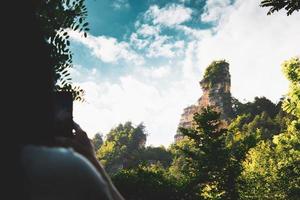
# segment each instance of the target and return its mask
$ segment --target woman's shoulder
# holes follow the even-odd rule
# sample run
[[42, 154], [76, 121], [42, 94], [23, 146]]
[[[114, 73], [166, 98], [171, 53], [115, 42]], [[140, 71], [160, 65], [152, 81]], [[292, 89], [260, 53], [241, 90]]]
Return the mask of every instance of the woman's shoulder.
[[37, 194], [40, 197], [46, 190], [47, 195], [60, 194], [65, 198], [67, 194], [73, 194], [75, 199], [81, 199], [80, 196], [87, 193], [93, 196], [105, 196], [107, 185], [101, 176], [89, 161], [71, 148], [51, 147], [28, 145], [23, 148], [21, 155], [22, 163], [27, 179], [28, 185], [32, 188], [28, 188], [33, 194]]
[[[41, 165], [45, 163], [50, 164], [56, 164], [60, 165], [65, 163], [66, 162], [77, 162], [81, 160], [83, 156], [81, 156], [75, 152], [72, 148], [54, 147], [41, 146], [37, 145], [27, 145], [22, 148], [22, 151], [21, 155], [23, 163], [32, 165], [35, 164], [39, 164]], [[57, 162], [58, 160], [62, 162]]]
[[49, 174], [54, 173], [60, 175], [60, 174], [65, 176], [70, 175], [74, 178], [74, 177], [78, 176], [78, 172], [80, 172], [80, 174], [84, 174], [84, 176], [79, 176], [81, 178], [88, 177], [89, 175], [94, 176], [101, 179], [96, 170], [90, 162], [84, 157], [76, 152], [72, 148], [56, 147], [50, 147], [42, 146], [28, 145], [23, 148], [21, 153], [22, 165], [24, 166], [25, 170], [36, 174], [37, 175], [43, 175], [38, 173], [44, 173]]

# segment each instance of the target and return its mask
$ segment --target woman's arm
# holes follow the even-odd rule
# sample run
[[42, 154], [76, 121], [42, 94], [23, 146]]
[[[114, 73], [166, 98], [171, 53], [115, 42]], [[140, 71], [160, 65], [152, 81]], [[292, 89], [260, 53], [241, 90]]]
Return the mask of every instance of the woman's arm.
[[112, 196], [115, 200], [124, 200], [124, 199], [112, 182], [109, 176], [101, 164], [97, 159], [95, 153], [94, 148], [92, 144], [85, 131], [83, 131], [79, 125], [74, 122], [74, 131], [75, 129], [74, 137], [70, 139], [71, 138], [58, 138], [57, 141], [58, 145], [61, 146], [68, 147], [72, 147], [75, 151], [79, 153], [88, 159], [94, 166], [100, 174], [105, 181], [106, 181]]

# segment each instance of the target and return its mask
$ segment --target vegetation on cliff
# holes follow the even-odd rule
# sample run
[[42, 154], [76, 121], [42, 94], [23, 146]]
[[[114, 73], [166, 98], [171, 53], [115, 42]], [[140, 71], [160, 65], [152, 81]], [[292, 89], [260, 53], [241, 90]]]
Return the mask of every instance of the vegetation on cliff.
[[300, 77], [300, 62], [298, 58], [294, 58], [283, 63], [283, 70], [290, 83], [290, 89], [283, 105], [283, 109], [292, 116], [286, 122], [286, 130], [284, 130], [279, 134], [267, 140], [260, 140], [255, 147], [249, 150], [247, 154], [246, 159], [242, 161], [242, 171], [239, 178], [241, 182], [239, 186], [239, 192], [241, 199], [248, 199], [254, 195], [257, 199], [269, 199], [273, 198], [278, 199], [289, 199], [294, 200], [299, 199], [300, 193], [300, 151], [299, 147], [300, 143], [300, 115], [299, 111], [300, 95], [299, 91], [300, 87], [299, 83]]
[[201, 82], [202, 86], [204, 85], [208, 85], [209, 88], [213, 87], [215, 83], [221, 83], [225, 81], [226, 82], [225, 78], [229, 79], [228, 78], [230, 79], [229, 70], [229, 63], [228, 63], [224, 60], [220, 60], [218, 61], [214, 61], [206, 68], [203, 79]]
[[[118, 188], [127, 199], [135, 200], [142, 199], [187, 200], [220, 199], [224, 200], [245, 199], [298, 199], [300, 194], [300, 152], [299, 148], [300, 142], [300, 115], [299, 111], [300, 99], [299, 91], [300, 69], [300, 63], [299, 58], [294, 58], [282, 64], [283, 71], [290, 83], [290, 87], [285, 99], [275, 104], [264, 97], [256, 97], [253, 102], [242, 103], [232, 97], [232, 103], [235, 115], [226, 130], [220, 124], [220, 113], [209, 107], [205, 108], [201, 112], [194, 115], [194, 126], [187, 128], [178, 128], [182, 137], [167, 149], [160, 147], [156, 150], [152, 147], [139, 146], [139, 141], [129, 147], [128, 140], [136, 128], [131, 124], [129, 129], [124, 130], [125, 124], [122, 129], [112, 129], [111, 133], [123, 137], [107, 137], [106, 141], [98, 151], [99, 159], [125, 160], [129, 155], [135, 158], [135, 164], [124, 166], [116, 170], [111, 170], [110, 160], [104, 163], [107, 169], [111, 173], [113, 180]], [[211, 78], [221, 68], [215, 67], [219, 65], [215, 62], [206, 75]], [[108, 149], [110, 143], [114, 144]], [[147, 139], [145, 134], [142, 139]]]

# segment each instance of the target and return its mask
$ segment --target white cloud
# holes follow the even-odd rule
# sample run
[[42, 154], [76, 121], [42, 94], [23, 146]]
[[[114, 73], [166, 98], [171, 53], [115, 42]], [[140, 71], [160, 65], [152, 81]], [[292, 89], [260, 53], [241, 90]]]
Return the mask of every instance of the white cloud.
[[178, 25], [174, 27], [176, 29], [180, 31], [183, 31], [187, 37], [192, 39], [195, 40], [201, 40], [203, 38], [210, 36], [212, 34], [212, 30], [208, 29], [202, 30], [204, 29], [194, 29], [190, 27], [183, 25]]
[[196, 43], [190, 41], [185, 52], [185, 57], [182, 63], [182, 74], [184, 79], [192, 81], [197, 82], [199, 81], [201, 72], [201, 68], [198, 64], [197, 57], [197, 53], [195, 50], [197, 47]]
[[148, 39], [142, 39], [138, 37], [140, 36], [136, 33], [132, 33], [130, 37], [130, 42], [132, 45], [138, 49], [142, 49], [149, 45], [151, 41]]
[[130, 4], [129, 4], [128, 0], [113, 0], [112, 5], [112, 6], [115, 10], [126, 9], [130, 8]]
[[144, 50], [146, 56], [150, 58], [159, 58], [157, 57], [171, 58], [175, 56], [177, 56], [181, 54], [186, 43], [182, 40], [174, 40], [171, 36], [163, 35], [160, 34], [160, 29], [159, 25], [152, 26], [147, 24], [137, 24], [136, 27], [137, 27], [137, 31], [131, 34], [130, 39], [130, 44], [140, 50]]
[[170, 73], [176, 70], [176, 66], [165, 65], [165, 66], [145, 68], [138, 68], [129, 75], [120, 77], [118, 83], [91, 81], [84, 81], [80, 83], [81, 87], [86, 91], [86, 99], [88, 103], [80, 103], [76, 102], [74, 106], [74, 120], [80, 123], [81, 127], [86, 130], [91, 138], [97, 131], [105, 134], [113, 127], [120, 123], [131, 121], [135, 124], [144, 123], [149, 134], [146, 144], [151, 144], [157, 146], [162, 144], [166, 146], [173, 142], [180, 116], [184, 107], [194, 102], [200, 92], [199, 84], [188, 79], [182, 79], [180, 75], [166, 86], [162, 84], [161, 80], [170, 80], [170, 76], [174, 79], [174, 74]]
[[259, 2], [255, 1], [248, 1], [238, 0], [231, 9], [224, 13], [220, 23], [215, 30], [216, 34], [204, 38], [197, 43], [198, 48], [196, 50], [200, 66], [207, 66], [213, 59], [225, 59], [229, 61], [232, 78], [232, 89], [233, 95], [241, 99], [246, 99], [250, 100], [257, 96], [266, 96], [274, 101], [278, 100], [287, 90], [287, 82], [282, 73], [280, 65], [285, 60], [298, 54], [300, 50], [299, 48], [300, 34], [300, 27], [296, 25], [300, 22], [300, 15], [292, 15], [288, 17], [282, 12], [267, 17], [266, 10], [259, 7]]
[[69, 35], [73, 40], [81, 43], [88, 47], [90, 49], [91, 49], [92, 54], [104, 62], [111, 63], [115, 63], [119, 61], [119, 60], [123, 60], [134, 63], [134, 64], [139, 65], [144, 63], [143, 57], [142, 57], [137, 53], [131, 49], [130, 45], [126, 42], [118, 42], [116, 38], [111, 37], [101, 36], [96, 37], [92, 35], [88, 35], [88, 36], [89, 37], [85, 38], [79, 33], [74, 31], [69, 31]]
[[173, 136], [176, 132], [177, 126], [183, 107], [186, 106], [182, 100], [182, 96], [191, 96], [189, 89], [185, 90], [177, 91], [176, 88], [170, 88], [166, 91], [162, 92], [157, 88], [138, 80], [132, 76], [120, 77], [120, 84], [99, 83], [87, 82], [81, 84], [81, 87], [85, 89], [87, 94], [86, 98], [89, 103], [75, 103], [74, 110], [74, 117], [75, 121], [79, 122], [83, 128], [88, 132], [91, 137], [97, 132], [107, 133], [110, 129], [119, 123], [123, 123], [129, 120], [136, 124], [144, 122], [149, 133], [148, 142], [150, 144], [158, 145], [162, 144], [167, 145], [173, 142]]
[[145, 55], [149, 58], [156, 58], [160, 57], [167, 58], [172, 58], [181, 55], [185, 46], [185, 42], [183, 40], [172, 38], [174, 37], [161, 32], [163, 32], [165, 28], [173, 29], [182, 30], [191, 34], [191, 32], [195, 35], [199, 35], [198, 31], [190, 30], [185, 26], [181, 24], [190, 20], [192, 16], [192, 11], [191, 9], [178, 4], [170, 4], [162, 8], [160, 8], [156, 5], [151, 6], [142, 16], [142, 18], [135, 23], [136, 32], [132, 33], [130, 37], [130, 44], [134, 47], [145, 52]]
[[146, 24], [142, 24], [140, 28], [137, 31], [137, 33], [145, 37], [148, 36], [155, 36], [159, 34], [160, 30], [159, 26], [153, 26]]
[[229, 5], [231, 4], [230, 0], [207, 0], [205, 5], [203, 14], [201, 16], [201, 20], [205, 22], [215, 21], [220, 19], [227, 11], [230, 7]]
[[150, 57], [158, 57], [163, 56], [161, 57], [171, 58], [183, 52], [179, 51], [184, 47], [184, 41], [176, 41], [174, 42], [170, 41], [170, 37], [166, 36], [157, 36], [149, 45], [147, 52], [147, 56]]
[[153, 69], [152, 74], [151, 72], [152, 77], [157, 78], [161, 78], [165, 77], [171, 73], [171, 70], [169, 66], [165, 66], [167, 67], [161, 67]]
[[[287, 90], [287, 82], [281, 72], [280, 64], [285, 60], [299, 54], [300, 29], [297, 25], [300, 20], [300, 15], [295, 14], [288, 17], [283, 13], [276, 13], [270, 17], [266, 15], [266, 10], [259, 7], [259, 1], [250, 1], [239, 0], [228, 9], [224, 9], [223, 15], [215, 14], [211, 16], [218, 16], [218, 26], [214, 28], [214, 33], [196, 30], [180, 24], [189, 19], [189, 17], [178, 19], [166, 24], [163, 17], [156, 19], [157, 27], [159, 24], [168, 26], [172, 25], [174, 29], [188, 33], [193, 34], [194, 40], [189, 39], [176, 44], [172, 43], [171, 39], [156, 33], [154, 29], [144, 26], [145, 30], [140, 33], [131, 34], [131, 43], [135, 42], [142, 48], [149, 49], [144, 53], [154, 57], [158, 55], [171, 58], [172, 63], [161, 66], [136, 68], [130, 75], [119, 77], [119, 82], [109, 82], [85, 81], [80, 81], [82, 87], [86, 90], [88, 103], [76, 103], [74, 107], [74, 117], [91, 136], [98, 131], [105, 133], [116, 124], [130, 120], [137, 124], [143, 121], [149, 133], [148, 144], [158, 145], [162, 144], [167, 145], [172, 143], [183, 108], [195, 102], [200, 97], [201, 93], [198, 81], [201, 79], [201, 74], [211, 61], [217, 59], [226, 59], [230, 64], [230, 69], [232, 80], [232, 93], [236, 98], [251, 100], [256, 96], [265, 96], [274, 101], [278, 100]], [[122, 46], [120, 42], [111, 40], [112, 46], [124, 47], [126, 51], [131, 52], [130, 48], [126, 45]], [[120, 60], [124, 54], [112, 51], [115, 58]], [[154, 13], [167, 8], [152, 7]], [[98, 50], [98, 46], [94, 47], [96, 41], [90, 48], [93, 52]], [[91, 70], [88, 75], [93, 77], [93, 70]], [[150, 61], [146, 66], [154, 66]], [[152, 40], [146, 39], [153, 36]], [[138, 24], [138, 28], [144, 25]], [[180, 52], [179, 56], [175, 57]]]
[[192, 10], [189, 8], [182, 6], [184, 5], [171, 4], [165, 7], [161, 8], [160, 8], [156, 5], [151, 6], [147, 12], [145, 14], [146, 18], [149, 18], [155, 24], [161, 24], [167, 26], [171, 26], [181, 24], [185, 22], [190, 20], [192, 17]]
[[167, 65], [165, 66], [155, 67], [151, 67], [147, 68], [145, 67], [136, 69], [136, 73], [141, 75], [142, 76], [146, 78], [155, 78], [153, 79], [162, 78], [167, 78], [167, 76], [171, 74], [171, 67]]
[[72, 68], [70, 70], [71, 75], [72, 79], [78, 81], [76, 82], [89, 81], [95, 81], [103, 78], [100, 73], [99, 74], [96, 68], [92, 68], [90, 69], [86, 68], [81, 65], [74, 64]]

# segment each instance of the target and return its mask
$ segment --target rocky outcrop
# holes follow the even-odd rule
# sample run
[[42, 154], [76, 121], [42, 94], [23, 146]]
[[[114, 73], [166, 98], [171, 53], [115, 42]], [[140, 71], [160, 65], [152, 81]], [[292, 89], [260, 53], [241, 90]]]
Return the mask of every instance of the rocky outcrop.
[[[186, 108], [184, 110], [180, 120], [179, 127], [189, 128], [192, 126], [193, 116], [196, 112], [201, 112], [202, 108], [209, 106], [211, 106], [221, 113], [221, 120], [225, 123], [222, 123], [226, 126], [233, 114], [232, 108], [230, 86], [231, 88], [231, 82], [229, 70], [229, 65], [226, 61], [223, 60], [219, 61], [215, 61], [210, 64], [206, 70], [203, 79], [199, 82], [203, 92], [202, 96], [198, 99], [197, 103]], [[183, 137], [179, 134], [175, 134], [175, 140], [179, 140]]]

